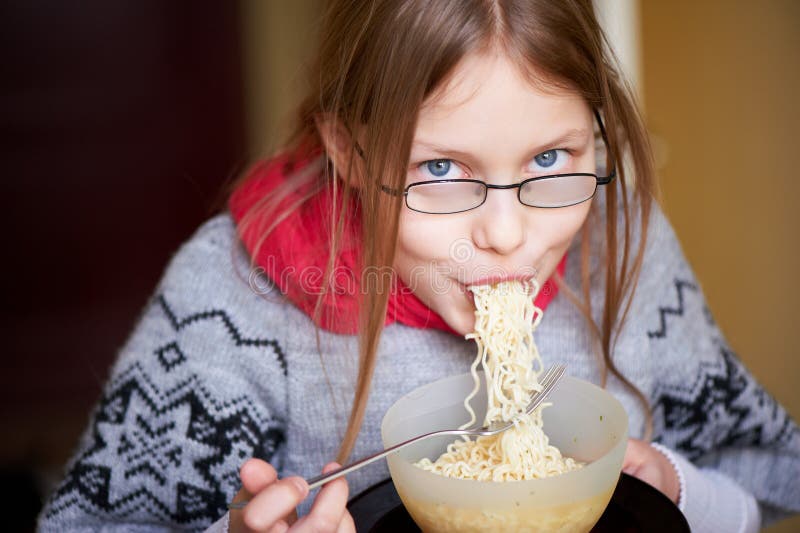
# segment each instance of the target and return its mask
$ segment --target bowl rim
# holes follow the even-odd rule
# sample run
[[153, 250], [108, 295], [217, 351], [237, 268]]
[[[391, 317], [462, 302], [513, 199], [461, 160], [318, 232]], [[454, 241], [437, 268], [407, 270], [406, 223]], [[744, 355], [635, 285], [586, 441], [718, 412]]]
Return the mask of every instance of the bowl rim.
[[[618, 440], [612, 445], [599, 457], [586, 463], [582, 468], [554, 476], [524, 480], [513, 480], [501, 482], [496, 482], [489, 480], [478, 480], [447, 477], [436, 473], [421, 469], [419, 473], [423, 479], [428, 479], [435, 483], [442, 483], [441, 479], [448, 483], [461, 484], [466, 487], [470, 484], [488, 484], [510, 486], [509, 484], [524, 484], [541, 486], [566, 483], [576, 478], [594, 475], [595, 470], [602, 468], [610, 461], [620, 446], [626, 447], [628, 439], [629, 421], [627, 413], [618, 398], [609, 391], [586, 380], [568, 375], [564, 375], [561, 382], [569, 382], [586, 390], [593, 390], [602, 394], [611, 400], [612, 408], [618, 411], [621, 416], [622, 426]], [[446, 381], [463, 379], [467, 377], [472, 380], [472, 372], [467, 372], [462, 374], [452, 375], [420, 386], [399, 397], [385, 413], [381, 425], [381, 436], [385, 446], [392, 445], [386, 442], [387, 418], [390, 412], [396, 408], [399, 403], [410, 395], [441, 384]], [[406, 420], [411, 417], [405, 417], [395, 421], [392, 427]], [[414, 466], [409, 460], [402, 460], [405, 465]], [[479, 370], [479, 379], [483, 371]]]

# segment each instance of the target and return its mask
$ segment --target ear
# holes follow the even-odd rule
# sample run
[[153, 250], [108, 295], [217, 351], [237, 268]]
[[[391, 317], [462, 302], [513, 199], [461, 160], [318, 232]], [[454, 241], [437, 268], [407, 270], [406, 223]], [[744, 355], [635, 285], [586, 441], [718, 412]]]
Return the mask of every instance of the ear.
[[346, 179], [347, 168], [351, 168], [350, 185], [357, 188], [361, 186], [361, 173], [363, 166], [354, 146], [351, 134], [338, 117], [328, 113], [315, 116], [315, 123], [324, 147], [329, 157], [333, 162], [337, 173], [341, 178]]

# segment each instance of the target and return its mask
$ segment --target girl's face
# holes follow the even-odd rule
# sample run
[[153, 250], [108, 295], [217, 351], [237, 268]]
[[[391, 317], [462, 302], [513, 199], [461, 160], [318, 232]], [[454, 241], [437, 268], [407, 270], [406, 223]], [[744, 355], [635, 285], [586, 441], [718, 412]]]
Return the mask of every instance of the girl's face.
[[[457, 69], [450, 83], [426, 102], [421, 110], [412, 148], [406, 184], [430, 180], [468, 178], [499, 185], [514, 184], [528, 177], [576, 172], [595, 172], [593, 113], [583, 98], [565, 90], [549, 88], [544, 92], [533, 87], [503, 55], [476, 54], [466, 58]], [[512, 277], [533, 277], [541, 284], [550, 277], [588, 214], [592, 200], [568, 207], [546, 209], [526, 206], [519, 202], [516, 189], [490, 189], [484, 205], [472, 210], [454, 214], [426, 214], [402, 208], [394, 268], [402, 281], [429, 307], [437, 313], [457, 332], [465, 334], [474, 330], [474, 308], [468, 286], [489, 280], [496, 281]]]

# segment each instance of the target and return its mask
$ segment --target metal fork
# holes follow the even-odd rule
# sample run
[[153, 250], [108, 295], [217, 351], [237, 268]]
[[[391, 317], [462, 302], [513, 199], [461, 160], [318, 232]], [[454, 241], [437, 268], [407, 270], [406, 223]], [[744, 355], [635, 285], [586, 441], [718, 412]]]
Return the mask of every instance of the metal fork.
[[[454, 436], [491, 436], [505, 431], [514, 425], [512, 421], [506, 423], [470, 429], [452, 429], [435, 431], [418, 436], [392, 446], [382, 451], [332, 471], [307, 480], [310, 490], [349, 473], [410, 445], [432, 437], [449, 435]], [[542, 390], [532, 393], [530, 402], [526, 409], [526, 414], [530, 414], [535, 409], [545, 400], [555, 387], [565, 372], [566, 366], [561, 363], [552, 367], [546, 372], [541, 381]], [[228, 509], [233, 510], [244, 508], [250, 501], [228, 503]]]

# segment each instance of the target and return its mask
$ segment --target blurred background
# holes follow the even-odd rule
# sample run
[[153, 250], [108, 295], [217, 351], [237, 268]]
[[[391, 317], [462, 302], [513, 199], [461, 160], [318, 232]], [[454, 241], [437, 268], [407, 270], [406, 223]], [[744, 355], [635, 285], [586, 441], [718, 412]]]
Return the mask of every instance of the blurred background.
[[[2, 333], [7, 342], [0, 369], [0, 499], [5, 531], [30, 531], [42, 497], [59, 477], [116, 355], [174, 250], [203, 221], [224, 205], [223, 187], [255, 158], [266, 153], [279, 142], [303, 82], [304, 62], [313, 46], [322, 0], [157, 1], [85, 0], [79, 8], [56, 0], [13, 1], [0, 5], [0, 166], [3, 207]], [[666, 211], [676, 229], [718, 321], [730, 343], [758, 379], [798, 420], [800, 411], [797, 305], [800, 297], [800, 185], [795, 169], [800, 121], [800, 2], [793, 0], [597, 0], [597, 4], [620, 57], [639, 94], [653, 138]], [[800, 518], [767, 529], [773, 532], [800, 531]]]

